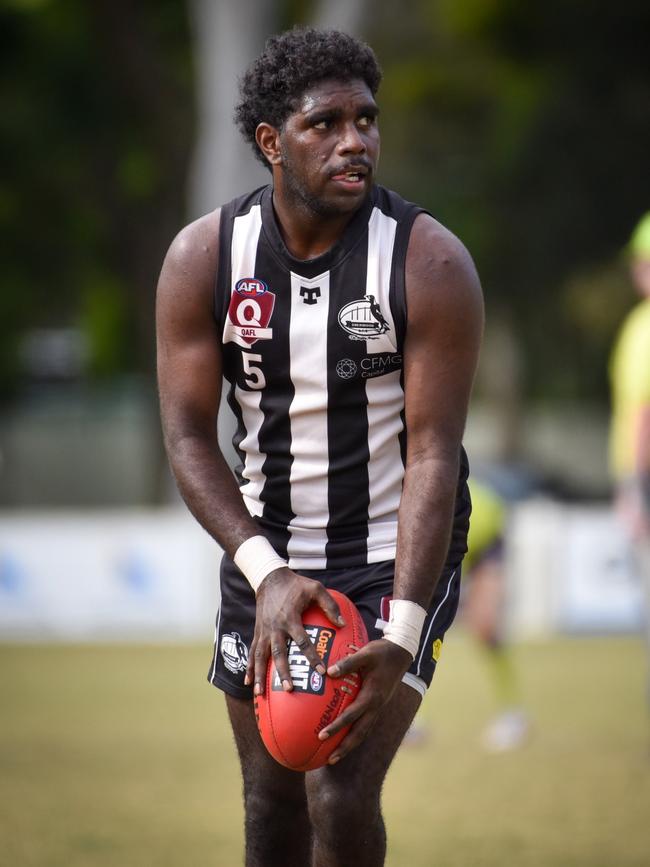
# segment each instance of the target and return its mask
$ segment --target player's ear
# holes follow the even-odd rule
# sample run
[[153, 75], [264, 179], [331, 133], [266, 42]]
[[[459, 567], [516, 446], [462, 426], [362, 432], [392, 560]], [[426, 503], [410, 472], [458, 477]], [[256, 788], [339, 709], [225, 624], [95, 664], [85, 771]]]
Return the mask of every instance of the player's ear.
[[280, 135], [279, 130], [267, 123], [262, 122], [257, 126], [255, 136], [257, 144], [271, 166], [280, 164], [281, 160], [280, 147]]

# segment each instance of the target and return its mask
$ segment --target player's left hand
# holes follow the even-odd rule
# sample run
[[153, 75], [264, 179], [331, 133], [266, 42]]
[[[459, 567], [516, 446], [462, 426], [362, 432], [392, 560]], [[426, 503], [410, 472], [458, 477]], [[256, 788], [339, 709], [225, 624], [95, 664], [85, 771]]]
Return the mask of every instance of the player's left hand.
[[351, 725], [351, 730], [330, 757], [329, 764], [336, 763], [365, 739], [378, 717], [382, 709], [389, 700], [413, 661], [409, 652], [394, 643], [383, 639], [370, 642], [362, 648], [329, 668], [327, 672], [329, 677], [340, 678], [358, 671], [363, 678], [362, 687], [356, 699], [338, 719], [320, 733], [319, 738], [324, 740], [346, 726]]

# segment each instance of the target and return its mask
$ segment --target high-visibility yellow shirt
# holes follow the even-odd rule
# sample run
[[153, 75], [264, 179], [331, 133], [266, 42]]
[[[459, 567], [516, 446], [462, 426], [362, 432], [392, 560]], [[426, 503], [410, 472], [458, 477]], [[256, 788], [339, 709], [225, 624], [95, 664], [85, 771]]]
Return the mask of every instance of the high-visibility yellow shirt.
[[621, 328], [610, 359], [610, 377], [612, 397], [612, 419], [610, 433], [610, 464], [614, 476], [620, 479], [633, 474], [637, 469], [635, 462], [635, 446], [638, 436], [639, 411], [646, 405], [650, 405], [650, 297], [637, 305], [628, 315]]
[[469, 484], [472, 503], [472, 510], [468, 540], [468, 551], [465, 557], [464, 566], [470, 570], [487, 550], [501, 539], [504, 528], [506, 516], [506, 509], [503, 500], [494, 491], [470, 478]]

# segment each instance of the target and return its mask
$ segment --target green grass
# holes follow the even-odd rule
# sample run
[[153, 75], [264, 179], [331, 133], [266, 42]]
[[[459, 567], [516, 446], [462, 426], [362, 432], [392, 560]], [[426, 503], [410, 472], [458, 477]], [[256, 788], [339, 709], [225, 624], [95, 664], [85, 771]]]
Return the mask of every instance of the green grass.
[[[0, 864], [9, 867], [105, 867], [185, 867], [242, 864], [242, 829], [239, 774], [221, 695], [204, 681], [210, 649], [206, 646], [0, 646]], [[425, 746], [400, 751], [385, 787], [384, 802], [389, 835], [389, 867], [644, 867], [650, 862], [650, 745], [643, 697], [644, 661], [641, 641], [626, 639], [565, 640], [517, 647], [516, 658], [535, 723], [534, 739], [522, 751], [502, 756], [485, 755], [477, 744], [480, 730], [493, 709], [481, 659], [458, 628], [447, 640], [437, 675], [420, 717], [431, 734]]]

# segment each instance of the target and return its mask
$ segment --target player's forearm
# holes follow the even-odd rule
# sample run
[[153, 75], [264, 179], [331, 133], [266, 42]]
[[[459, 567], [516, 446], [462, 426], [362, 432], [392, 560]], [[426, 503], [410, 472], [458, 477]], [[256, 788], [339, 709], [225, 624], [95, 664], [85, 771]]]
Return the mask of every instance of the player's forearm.
[[170, 464], [180, 492], [189, 509], [202, 526], [224, 549], [231, 558], [239, 546], [248, 538], [260, 532], [246, 509], [235, 479], [218, 446], [217, 438], [194, 434], [177, 437], [166, 443]]
[[458, 478], [458, 460], [452, 461], [431, 457], [427, 457], [407, 465], [399, 514], [394, 596], [414, 601], [426, 609], [429, 605], [446, 559], [451, 535]]

